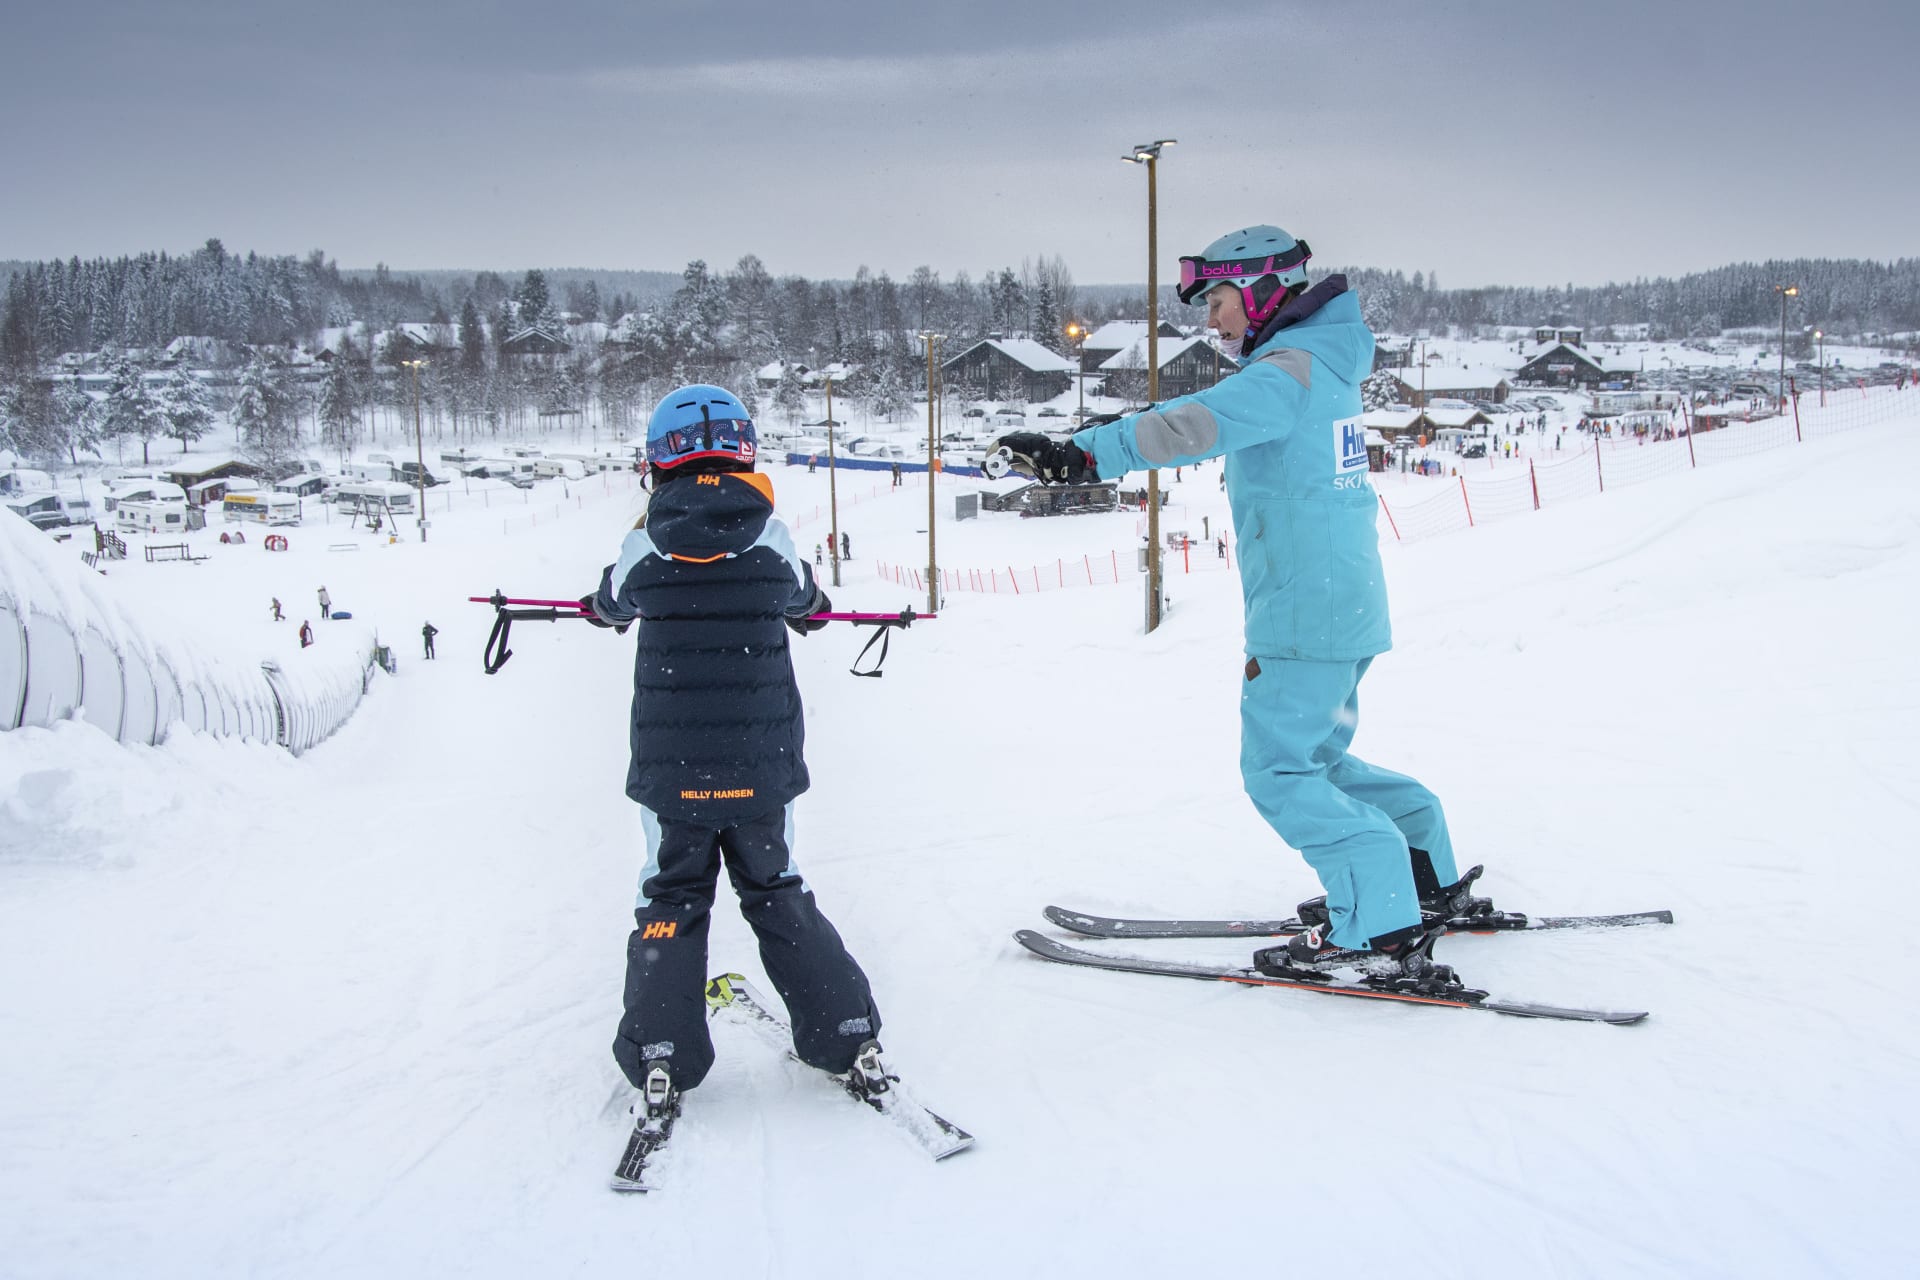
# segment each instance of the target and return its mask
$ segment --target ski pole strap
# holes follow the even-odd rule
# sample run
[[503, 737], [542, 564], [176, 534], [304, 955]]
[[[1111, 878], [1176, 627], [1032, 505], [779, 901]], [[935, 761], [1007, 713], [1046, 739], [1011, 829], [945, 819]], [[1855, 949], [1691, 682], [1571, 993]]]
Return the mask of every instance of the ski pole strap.
[[[486, 674], [496, 674], [513, 655], [509, 645], [512, 622], [520, 619], [549, 621], [586, 618], [577, 601], [518, 600], [506, 597], [497, 590], [491, 597], [469, 597], [470, 602], [493, 604], [496, 611], [496, 617], [483, 653], [483, 668]], [[508, 607], [522, 605], [540, 607]]]
[[[910, 610], [903, 610], [896, 614], [870, 613], [824, 613], [812, 615], [815, 619], [849, 622], [856, 626], [866, 625], [877, 627], [876, 631], [859, 653], [849, 671], [853, 676], [879, 678], [884, 674], [881, 670], [890, 648], [889, 632], [896, 627], [904, 629], [917, 619], [930, 619], [938, 616], [934, 614], [920, 614]], [[858, 667], [877, 641], [881, 648], [870, 669], [863, 671]]]
[[[890, 625], [884, 624], [876, 624], [878, 628], [857, 656], [849, 671], [853, 676], [880, 678], [884, 674], [880, 669], [888, 654]], [[858, 666], [877, 640], [881, 646], [880, 651], [871, 669], [862, 672]]]

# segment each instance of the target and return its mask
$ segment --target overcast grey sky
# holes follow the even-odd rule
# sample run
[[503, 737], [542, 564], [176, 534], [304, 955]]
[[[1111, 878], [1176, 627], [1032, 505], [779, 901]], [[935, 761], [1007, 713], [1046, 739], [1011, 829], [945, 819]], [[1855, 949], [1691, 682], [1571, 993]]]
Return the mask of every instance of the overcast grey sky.
[[724, 267], [753, 251], [776, 273], [847, 277], [861, 263], [902, 276], [923, 262], [950, 276], [1058, 252], [1083, 283], [1145, 279], [1145, 174], [1118, 157], [1133, 142], [1177, 137], [1159, 171], [1162, 270], [1228, 229], [1270, 220], [1311, 241], [1320, 260], [1436, 271], [1442, 284], [1597, 282], [1778, 257], [1901, 257], [1918, 253], [1920, 5], [1910, 0], [1737, 0], [1267, 2], [1186, 6], [1143, 0], [1067, 5], [1001, 0], [934, 6], [875, 0], [811, 6], [768, 0], [482, 0], [428, 6], [404, 0], [0, 1], [7, 52], [0, 73], [0, 259], [189, 249], [214, 235], [236, 250], [296, 254], [320, 246], [343, 265], [517, 269], [533, 265], [676, 270], [695, 256]]

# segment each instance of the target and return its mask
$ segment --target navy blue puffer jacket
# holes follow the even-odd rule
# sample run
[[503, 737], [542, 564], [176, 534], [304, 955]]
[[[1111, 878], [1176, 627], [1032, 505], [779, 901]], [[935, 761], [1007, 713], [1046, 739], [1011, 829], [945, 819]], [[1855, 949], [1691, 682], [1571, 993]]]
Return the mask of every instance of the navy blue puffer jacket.
[[804, 616], [826, 606], [809, 566], [796, 552], [788, 527], [774, 514], [771, 481], [755, 472], [677, 476], [656, 489], [643, 526], [627, 534], [617, 562], [606, 569], [594, 601], [595, 610], [609, 623], [638, 622], [628, 795], [662, 817], [720, 828], [780, 808], [808, 788], [802, 707], [788, 651], [787, 616]]

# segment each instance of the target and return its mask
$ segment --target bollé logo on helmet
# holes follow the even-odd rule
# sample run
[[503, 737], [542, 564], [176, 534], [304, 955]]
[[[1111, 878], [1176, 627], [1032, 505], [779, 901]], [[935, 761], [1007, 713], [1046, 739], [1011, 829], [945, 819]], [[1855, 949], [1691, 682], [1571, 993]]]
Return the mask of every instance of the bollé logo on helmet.
[[1199, 274], [1201, 278], [1209, 278], [1236, 277], [1244, 274], [1253, 275], [1261, 275], [1269, 273], [1272, 268], [1272, 259], [1270, 258], [1262, 266], [1256, 269], [1249, 263], [1238, 262], [1220, 263], [1208, 263], [1200, 265]]

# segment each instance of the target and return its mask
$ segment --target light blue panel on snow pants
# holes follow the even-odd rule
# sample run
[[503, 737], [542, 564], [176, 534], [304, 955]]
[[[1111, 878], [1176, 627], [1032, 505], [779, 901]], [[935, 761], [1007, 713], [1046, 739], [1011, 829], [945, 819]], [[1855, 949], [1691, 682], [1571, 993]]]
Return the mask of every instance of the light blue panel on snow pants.
[[1288, 844], [1300, 851], [1319, 877], [1327, 897], [1335, 945], [1364, 949], [1371, 939], [1418, 923], [1420, 911], [1407, 846], [1426, 849], [1442, 886], [1458, 879], [1444, 815], [1438, 799], [1415, 779], [1373, 766], [1348, 753], [1358, 722], [1357, 688], [1372, 660], [1325, 662], [1259, 657], [1257, 677], [1242, 680], [1242, 768], [1245, 788], [1260, 814]]

